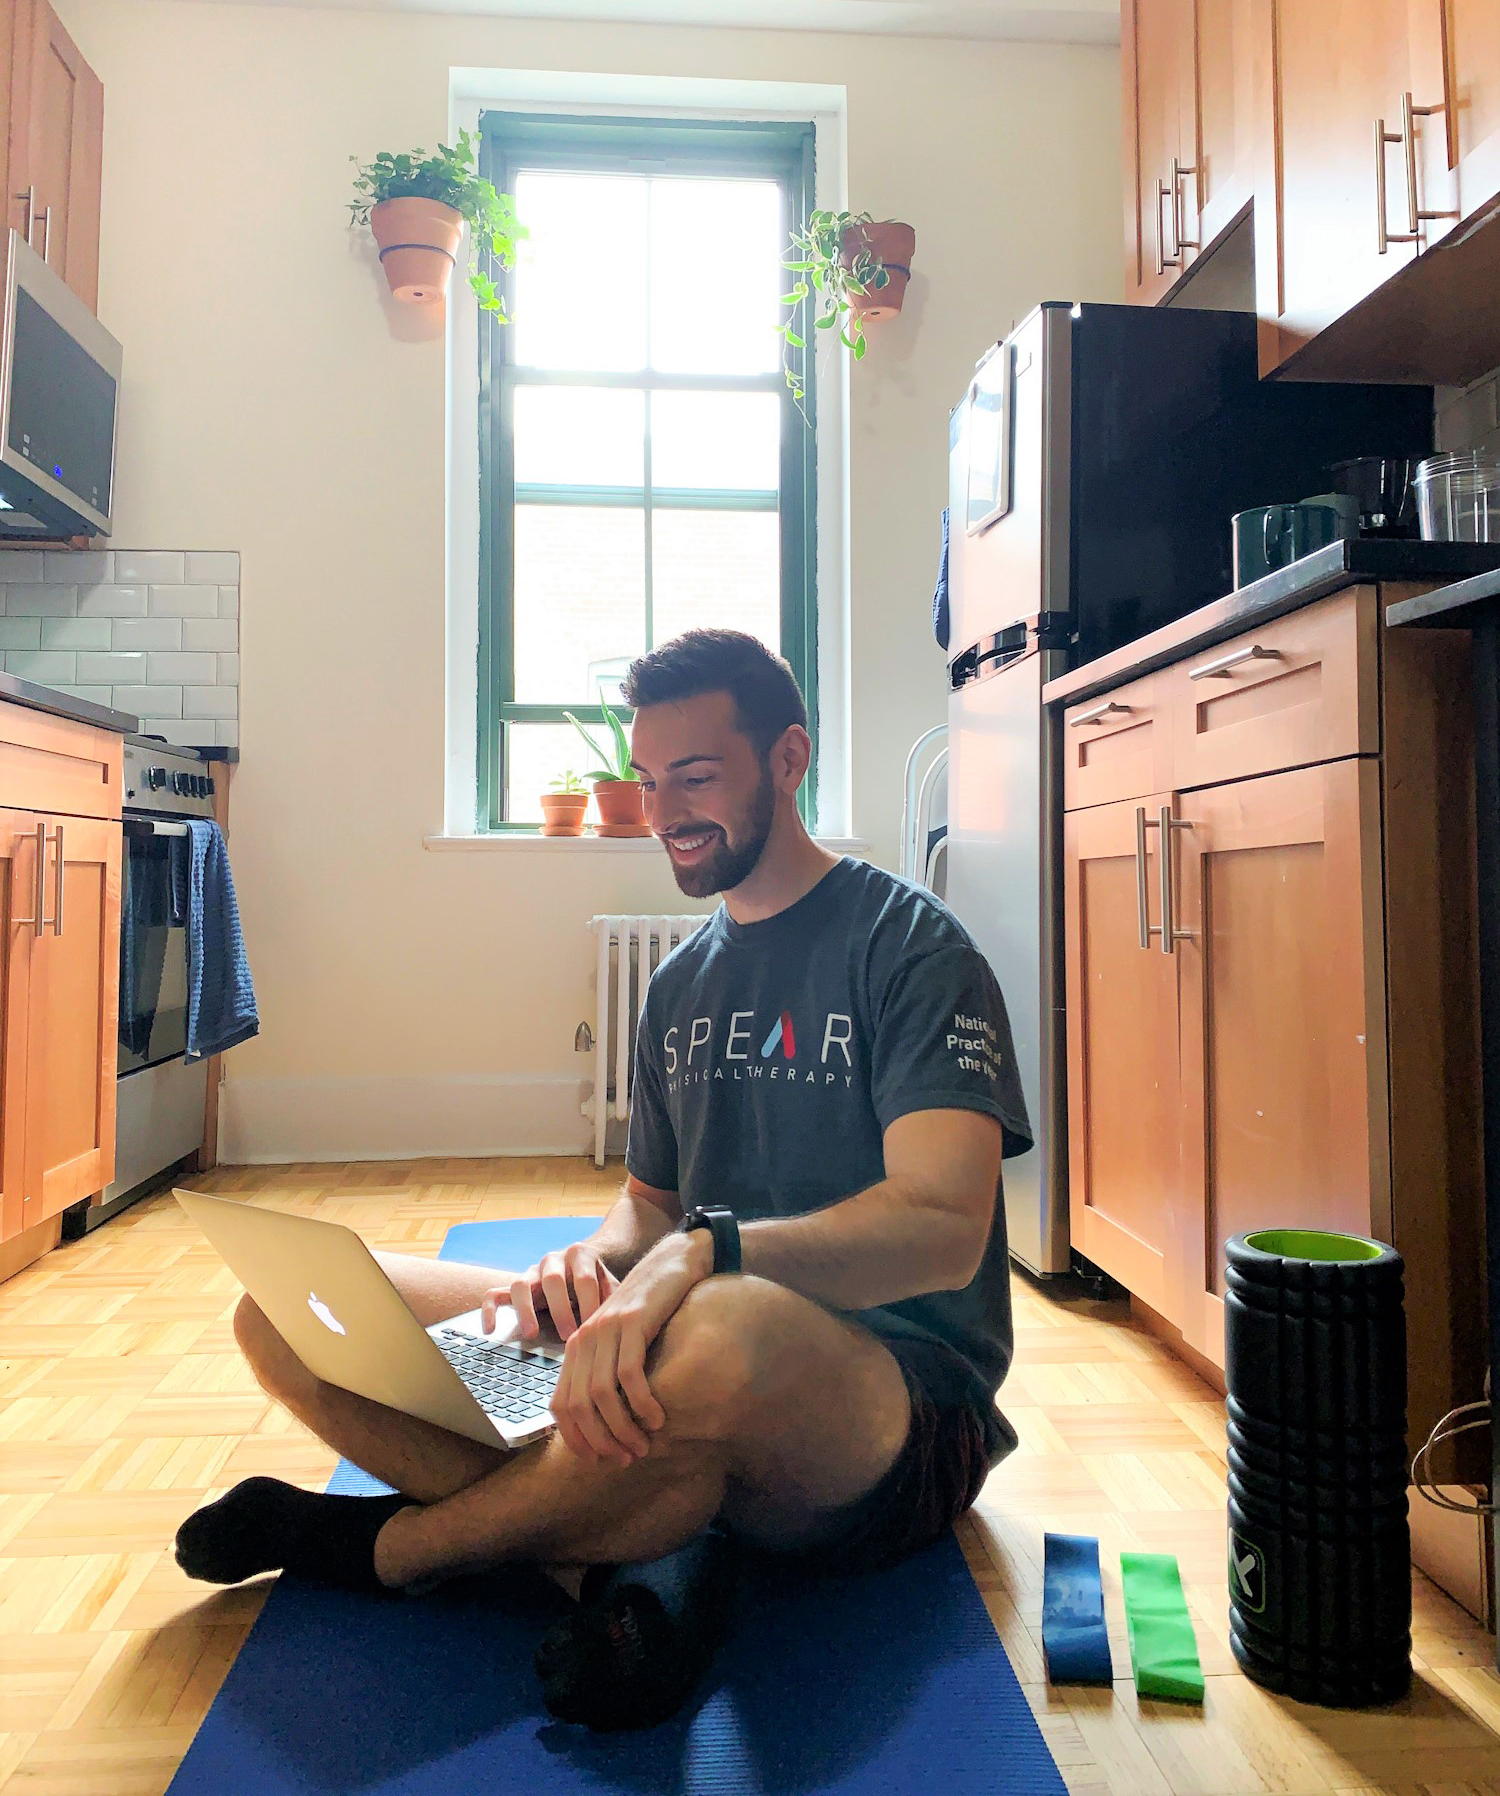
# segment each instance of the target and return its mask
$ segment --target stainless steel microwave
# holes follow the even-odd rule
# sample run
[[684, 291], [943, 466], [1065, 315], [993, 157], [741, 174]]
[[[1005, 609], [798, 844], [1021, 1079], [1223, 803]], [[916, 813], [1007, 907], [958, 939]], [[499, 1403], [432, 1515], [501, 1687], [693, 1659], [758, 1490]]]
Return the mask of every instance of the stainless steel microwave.
[[0, 343], [0, 538], [11, 540], [110, 535], [122, 348], [52, 268], [12, 228], [7, 235], [3, 327]]

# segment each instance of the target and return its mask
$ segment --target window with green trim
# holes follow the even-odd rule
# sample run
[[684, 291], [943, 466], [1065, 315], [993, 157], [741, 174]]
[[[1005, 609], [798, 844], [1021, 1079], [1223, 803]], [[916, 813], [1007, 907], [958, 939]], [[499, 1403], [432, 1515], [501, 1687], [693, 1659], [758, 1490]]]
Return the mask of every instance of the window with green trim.
[[[686, 629], [709, 625], [750, 631], [788, 658], [816, 720], [813, 382], [799, 412], [783, 376], [783, 252], [812, 201], [812, 126], [485, 113], [481, 121], [481, 172], [514, 197], [530, 236], [506, 282], [509, 325], [480, 314], [480, 610], [478, 772], [480, 827], [529, 828], [540, 822], [540, 796], [564, 770], [588, 773], [588, 751], [563, 714], [601, 723], [600, 694], [614, 706], [628, 661]], [[815, 816], [816, 734], [813, 769], [803, 794], [805, 816]]]

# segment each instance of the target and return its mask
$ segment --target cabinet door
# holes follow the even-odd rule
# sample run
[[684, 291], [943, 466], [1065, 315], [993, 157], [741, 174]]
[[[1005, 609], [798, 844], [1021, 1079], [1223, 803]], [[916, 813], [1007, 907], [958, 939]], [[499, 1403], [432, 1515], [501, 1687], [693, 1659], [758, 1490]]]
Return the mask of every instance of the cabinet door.
[[1457, 172], [1457, 207], [1465, 219], [1472, 217], [1500, 193], [1500, 7], [1492, 0], [1442, 0], [1447, 109], [1446, 113], [1448, 165]]
[[27, 1030], [28, 1075], [25, 1192], [27, 1226], [105, 1188], [114, 1172], [122, 828], [119, 824], [73, 817], [47, 817], [46, 928], [32, 941]]
[[1192, 114], [1193, 0], [1122, 0], [1122, 54], [1125, 187], [1126, 298], [1134, 303], [1156, 303], [1169, 289], [1182, 270], [1179, 234], [1174, 219], [1181, 221], [1181, 183], [1175, 215], [1172, 194], [1173, 164], [1191, 165], [1196, 141], [1196, 121]]
[[36, 913], [36, 870], [39, 865], [37, 827], [40, 820], [23, 812], [0, 810], [0, 1242], [20, 1233], [24, 1225], [24, 1144], [27, 1083], [26, 1027], [28, 979]]
[[[1442, 105], [1441, 22], [1435, 0], [1272, 0], [1274, 90], [1271, 109], [1275, 187], [1271, 231], [1257, 238], [1258, 310], [1280, 332], [1279, 358], [1286, 356], [1389, 279], [1450, 227], [1446, 219], [1420, 219], [1413, 234], [1408, 211], [1440, 211], [1451, 206], [1452, 182], [1447, 174], [1443, 118], [1439, 115], [1413, 118], [1415, 183], [1410, 182], [1403, 126], [1403, 94], [1411, 93], [1416, 107]], [[1376, 145], [1377, 119], [1395, 140]]]
[[1178, 1172], [1178, 1081], [1175, 965], [1148, 933], [1152, 914], [1160, 924], [1159, 817], [1167, 800], [1159, 794], [1134, 803], [1119, 803], [1071, 813], [1064, 820], [1070, 1209], [1073, 1246], [1156, 1310], [1168, 1310], [1164, 1272]]
[[1370, 1232], [1373, 1202], [1385, 1214], [1389, 1180], [1384, 1027], [1378, 765], [1352, 760], [1198, 791], [1180, 798], [1181, 829], [1173, 831], [1178, 923], [1187, 936], [1175, 944], [1180, 1009], [1182, 1189], [1201, 1196], [1181, 1209], [1171, 1277], [1184, 1338], [1218, 1366], [1223, 1366], [1224, 1242], [1237, 1233], [1266, 1226]]
[[1253, 82], [1256, 57], [1255, 20], [1251, 0], [1195, 0], [1192, 9], [1191, 121], [1196, 124], [1196, 140], [1187, 138], [1182, 163], [1193, 171], [1183, 176], [1179, 200], [1184, 267], [1188, 266], [1232, 224], [1252, 197], [1254, 185]]
[[97, 305], [103, 114], [103, 86], [88, 66], [47, 0], [23, 0], [23, 7], [30, 12], [27, 121], [24, 159], [12, 147], [13, 188], [35, 188], [35, 211], [31, 232], [32, 245], [91, 309]]

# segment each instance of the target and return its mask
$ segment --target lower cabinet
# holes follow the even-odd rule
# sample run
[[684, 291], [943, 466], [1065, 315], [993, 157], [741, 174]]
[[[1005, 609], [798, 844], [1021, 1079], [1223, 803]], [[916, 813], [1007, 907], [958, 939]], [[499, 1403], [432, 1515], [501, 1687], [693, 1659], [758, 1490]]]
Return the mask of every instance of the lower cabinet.
[[15, 1237], [107, 1185], [113, 1177], [122, 835], [118, 821], [0, 809], [0, 908], [5, 928], [0, 954], [0, 1241]]

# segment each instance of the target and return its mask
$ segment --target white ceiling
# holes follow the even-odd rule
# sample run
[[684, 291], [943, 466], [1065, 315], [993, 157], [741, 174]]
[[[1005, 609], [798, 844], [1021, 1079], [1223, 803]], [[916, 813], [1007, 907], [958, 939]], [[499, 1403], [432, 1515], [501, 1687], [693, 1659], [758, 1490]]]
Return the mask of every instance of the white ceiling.
[[[620, 23], [641, 23], [885, 34], [968, 39], [1114, 43], [1119, 39], [1119, 0], [257, 0], [261, 4], [426, 13], [442, 13]], [[198, 4], [214, 4], [218, 0], [193, 0]]]

